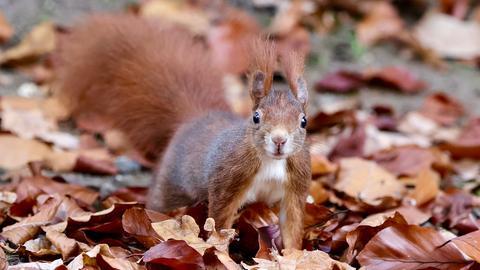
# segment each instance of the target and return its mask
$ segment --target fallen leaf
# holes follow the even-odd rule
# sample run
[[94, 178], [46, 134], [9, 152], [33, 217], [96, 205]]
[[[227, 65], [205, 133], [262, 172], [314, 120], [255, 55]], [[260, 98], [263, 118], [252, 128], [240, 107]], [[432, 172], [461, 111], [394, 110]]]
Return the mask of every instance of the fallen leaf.
[[465, 259], [462, 253], [453, 245], [449, 243], [445, 244], [448, 240], [439, 232], [432, 228], [425, 228], [414, 225], [395, 224], [379, 232], [369, 241], [361, 252], [356, 256], [360, 264], [371, 270], [382, 269], [400, 270], [433, 268], [440, 269], [460, 269], [472, 263], [472, 261]]
[[443, 57], [469, 60], [480, 56], [480, 24], [477, 22], [467, 21], [463, 21], [457, 18], [443, 14], [434, 12], [428, 12], [414, 29], [414, 34], [423, 46], [433, 50]]
[[327, 201], [329, 197], [329, 193], [325, 188], [321, 182], [322, 181], [312, 181], [310, 185], [309, 191], [309, 195], [312, 196], [313, 202], [311, 203], [320, 204], [321, 204]]
[[433, 224], [442, 224], [448, 228], [454, 228], [463, 233], [468, 233], [476, 230], [480, 228], [480, 225], [473, 212], [475, 208], [480, 206], [480, 201], [476, 196], [459, 189], [451, 188], [447, 188], [444, 192], [440, 193], [430, 207], [430, 210], [432, 214], [432, 218], [431, 220]]
[[470, 233], [453, 239], [451, 240], [461, 251], [474, 260], [478, 263], [480, 263], [480, 230], [476, 230], [476, 231]]
[[381, 166], [397, 176], [409, 176], [413, 177], [418, 175], [419, 173], [436, 165], [437, 166], [444, 165], [442, 164], [449, 161], [443, 161], [442, 156], [436, 155], [435, 151], [427, 148], [423, 148], [412, 145], [407, 145], [393, 148], [375, 153], [372, 155], [371, 159]]
[[0, 167], [4, 169], [10, 170], [17, 169], [25, 165], [30, 162], [37, 161], [41, 161], [45, 159], [51, 152], [50, 147], [43, 143], [35, 140], [23, 139], [17, 137], [12, 135], [0, 135], [0, 149], [2, 149], [2, 155], [0, 155]]
[[66, 261], [73, 257], [77, 255], [80, 250], [78, 243], [74, 240], [70, 238], [69, 238], [64, 234], [60, 232], [53, 230], [47, 230], [46, 233], [46, 239], [48, 239], [56, 249], [60, 251], [62, 255], [62, 260]]
[[3, 227], [2, 231], [0, 234], [3, 238], [4, 237], [13, 243], [17, 245], [22, 244], [36, 236], [40, 230], [40, 226], [49, 225], [52, 221], [62, 201], [55, 198], [51, 198], [44, 204], [39, 207], [39, 211], [34, 215], [30, 217], [26, 218], [19, 222], [9, 226]]
[[351, 92], [359, 88], [365, 84], [364, 79], [361, 73], [345, 70], [338, 70], [337, 72], [331, 73], [326, 74], [322, 79], [315, 84], [315, 89], [320, 92], [325, 91], [340, 93], [346, 93]]
[[359, 125], [351, 129], [347, 129], [342, 133], [337, 142], [329, 154], [329, 159], [333, 160], [337, 160], [344, 157], [363, 157], [365, 152], [365, 146], [366, 138], [365, 125]]
[[213, 222], [207, 220], [206, 225], [212, 233], [211, 237], [205, 241], [199, 237], [200, 229], [193, 218], [187, 215], [183, 215], [180, 221], [172, 219], [154, 223], [151, 224], [156, 233], [164, 240], [172, 239], [177, 240], [183, 240], [190, 246], [203, 256], [205, 250], [211, 247], [215, 247], [221, 251], [225, 249], [228, 244], [233, 238], [234, 234], [234, 230], [230, 229], [221, 230], [220, 235], [211, 228], [212, 225], [207, 223], [208, 222]]
[[443, 93], [437, 93], [431, 95], [426, 98], [419, 112], [423, 115], [435, 121], [439, 124], [446, 126], [452, 125], [457, 122], [459, 118], [465, 114], [465, 110], [461, 104], [458, 100]]
[[0, 54], [0, 64], [10, 64], [22, 62], [26, 62], [37, 59], [42, 56], [53, 51], [55, 47], [55, 43], [56, 29], [53, 23], [49, 22], [44, 22], [34, 27], [31, 32], [26, 35], [20, 44], [1, 53]]
[[260, 32], [260, 28], [258, 24], [252, 16], [245, 12], [234, 8], [228, 8], [216, 21], [216, 23], [209, 30], [207, 34], [207, 40], [212, 52], [212, 57], [215, 64], [221, 70], [230, 74], [241, 74], [248, 70], [252, 62], [251, 54], [247, 49], [247, 45], [257, 38]]
[[273, 261], [262, 259], [254, 259], [257, 265], [249, 266], [243, 263], [242, 264], [243, 267], [250, 270], [261, 270], [265, 269], [270, 270], [293, 269], [304, 270], [310, 269], [323, 270], [339, 269], [337, 270], [353, 270], [354, 268], [345, 263], [344, 263], [331, 259], [327, 253], [317, 250], [313, 251], [287, 250], [283, 250], [284, 256], [279, 255], [278, 252], [273, 252], [272, 256], [275, 257]]
[[143, 257], [143, 261], [148, 265], [160, 267], [167, 267], [171, 269], [185, 270], [194, 269], [205, 269], [205, 267], [202, 256], [197, 250], [193, 248], [184, 241], [180, 240], [171, 240], [173, 239], [160, 243], [146, 251]]
[[346, 251], [347, 262], [351, 264], [359, 253], [377, 233], [393, 224], [406, 224], [405, 219], [396, 211], [393, 215], [377, 214], [370, 216], [365, 219], [353, 230], [347, 233], [346, 238], [349, 247]]
[[390, 197], [396, 200], [400, 200], [405, 192], [405, 188], [402, 183], [397, 180], [394, 176], [375, 163], [370, 161], [357, 158], [345, 158], [340, 160], [340, 168], [337, 181], [334, 186], [335, 189], [344, 193], [353, 198], [371, 205], [377, 205], [382, 202], [382, 199], [386, 197]]
[[372, 4], [365, 18], [357, 24], [356, 29], [357, 39], [363, 44], [369, 46], [374, 44], [380, 41], [395, 37], [399, 32], [404, 31], [404, 23], [391, 3], [387, 2], [377, 2]]
[[397, 89], [405, 93], [409, 94], [416, 93], [423, 90], [427, 87], [426, 83], [420, 79], [414, 74], [406, 68], [397, 66], [389, 66], [378, 69], [374, 68], [366, 70], [363, 75], [365, 80], [367, 81], [369, 85], [378, 85], [391, 88]]
[[159, 243], [160, 242], [160, 238], [155, 232], [151, 224], [155, 222], [158, 222], [170, 219], [168, 216], [149, 210], [141, 208], [131, 208], [126, 210], [122, 217], [122, 226], [125, 232], [129, 233], [133, 236], [141, 243], [146, 247], [149, 248]]
[[[121, 268], [115, 268], [110, 265], [111, 269], [115, 269], [136, 270], [141, 268], [135, 263], [131, 262], [124, 258], [116, 257], [108, 245], [104, 244], [98, 244], [90, 250], [88, 252], [84, 252], [73, 259], [66, 267], [70, 270], [74, 270], [89, 269], [85, 267], [96, 266], [102, 262], [107, 264], [112, 263], [110, 264]], [[99, 269], [108, 269], [103, 267]], [[110, 258], [114, 260], [110, 260]]]
[[455, 158], [469, 158], [480, 159], [480, 118], [475, 118], [470, 120], [468, 124], [464, 128], [459, 135], [455, 140], [445, 142], [440, 144], [439, 147], [442, 150], [447, 151]]
[[139, 14], [140, 16], [148, 18], [157, 18], [162, 19], [168, 22], [172, 22], [186, 27], [192, 31], [199, 34], [204, 33], [208, 30], [209, 24], [209, 18], [200, 10], [189, 4], [185, 1], [173, 2], [167, 2], [160, 0], [150, 0], [152, 1], [147, 1], [140, 5]]
[[60, 259], [59, 259], [49, 262], [36, 262], [20, 263], [16, 265], [10, 266], [9, 265], [8, 269], [19, 270], [42, 270], [59, 269], [64, 270], [61, 268], [57, 268], [63, 266], [63, 261]]
[[434, 171], [430, 169], [426, 169], [421, 171], [417, 176], [410, 180], [414, 183], [415, 187], [413, 191], [409, 196], [414, 199], [417, 205], [422, 205], [430, 201], [436, 197], [439, 192], [440, 178], [439, 174]]
[[54, 247], [52, 245], [49, 241], [49, 240], [44, 237], [38, 237], [40, 238], [32, 239], [27, 241], [22, 245], [28, 253], [32, 256], [40, 258], [45, 257], [53, 256], [57, 256], [60, 252]]

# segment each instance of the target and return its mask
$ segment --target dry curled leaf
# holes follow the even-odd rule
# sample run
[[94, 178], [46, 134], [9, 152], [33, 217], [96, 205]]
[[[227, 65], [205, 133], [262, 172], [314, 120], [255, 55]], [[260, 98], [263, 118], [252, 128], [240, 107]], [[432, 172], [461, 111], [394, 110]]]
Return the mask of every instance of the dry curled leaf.
[[466, 259], [460, 251], [453, 245], [449, 243], [445, 244], [448, 240], [439, 232], [432, 228], [425, 228], [415, 225], [393, 224], [393, 225], [377, 233], [367, 244], [357, 257], [360, 264], [368, 269], [378, 270], [383, 269], [397, 270], [422, 269], [432, 268], [441, 269], [462, 269], [473, 262]]
[[0, 64], [7, 64], [23, 62], [34, 60], [44, 55], [53, 51], [55, 47], [55, 43], [56, 29], [54, 24], [50, 22], [44, 22], [34, 27], [29, 34], [26, 35], [20, 44], [5, 51], [0, 54]]
[[344, 263], [331, 259], [327, 253], [317, 250], [313, 251], [287, 250], [283, 250], [284, 257], [277, 252], [273, 252], [273, 261], [262, 259], [254, 259], [257, 265], [249, 266], [243, 263], [242, 266], [250, 270], [274, 270], [289, 269], [305, 270], [309, 269], [326, 270], [338, 269], [339, 270], [353, 270], [354, 268], [345, 263]]
[[431, 49], [443, 57], [470, 60], [480, 56], [480, 25], [478, 22], [470, 21], [463, 21], [457, 18], [440, 13], [432, 12], [428, 12], [422, 19], [415, 29], [414, 34], [423, 46]]
[[456, 99], [444, 93], [437, 93], [429, 96], [425, 99], [423, 104], [419, 112], [423, 115], [435, 121], [439, 124], [447, 126], [451, 125], [458, 121], [458, 119], [464, 115], [465, 111], [461, 103]]
[[146, 251], [143, 257], [143, 261], [152, 267], [158, 266], [159, 267], [167, 267], [170, 269], [177, 269], [181, 270], [194, 269], [205, 269], [205, 267], [202, 256], [197, 250], [193, 248], [184, 241], [180, 240], [174, 240], [170, 239], [170, 240], [160, 243]]
[[400, 201], [405, 192], [404, 185], [391, 174], [375, 163], [370, 161], [357, 158], [345, 158], [340, 160], [340, 168], [337, 182], [335, 183], [334, 188], [339, 191], [343, 192], [351, 197], [371, 205], [377, 205], [382, 202], [382, 199], [386, 197], [390, 197]]
[[379, 1], [371, 5], [371, 8], [364, 19], [357, 24], [356, 31], [358, 40], [363, 44], [368, 46], [376, 43], [379, 41], [395, 37], [399, 32], [404, 31], [404, 23], [397, 13], [397, 12], [390, 2]]

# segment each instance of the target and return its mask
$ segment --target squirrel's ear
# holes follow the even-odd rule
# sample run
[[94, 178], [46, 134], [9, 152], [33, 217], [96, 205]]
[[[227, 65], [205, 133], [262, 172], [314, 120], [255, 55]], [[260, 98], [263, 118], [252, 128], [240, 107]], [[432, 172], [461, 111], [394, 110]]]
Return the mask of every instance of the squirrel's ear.
[[266, 94], [265, 87], [266, 77], [265, 73], [264, 73], [260, 71], [256, 71], [252, 74], [250, 94], [252, 99], [255, 103], [256, 104], [258, 103], [259, 99], [263, 98]]
[[308, 100], [308, 94], [307, 85], [305, 79], [302, 77], [298, 77], [296, 81], [296, 94], [297, 98], [304, 106], [307, 104]]

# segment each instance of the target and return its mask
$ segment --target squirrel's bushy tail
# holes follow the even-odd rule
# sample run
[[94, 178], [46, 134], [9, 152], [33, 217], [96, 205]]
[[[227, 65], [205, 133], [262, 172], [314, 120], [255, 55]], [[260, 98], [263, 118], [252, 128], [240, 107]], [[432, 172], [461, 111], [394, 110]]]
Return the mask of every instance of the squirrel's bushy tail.
[[135, 147], [153, 159], [161, 154], [178, 125], [208, 110], [229, 110], [222, 88], [221, 73], [210, 63], [210, 57], [203, 44], [199, 42], [187, 31], [156, 22], [128, 15], [97, 15], [78, 25], [61, 45], [59, 52], [58, 79], [58, 89], [61, 98], [66, 101], [76, 116], [84, 114], [97, 114], [125, 133]]

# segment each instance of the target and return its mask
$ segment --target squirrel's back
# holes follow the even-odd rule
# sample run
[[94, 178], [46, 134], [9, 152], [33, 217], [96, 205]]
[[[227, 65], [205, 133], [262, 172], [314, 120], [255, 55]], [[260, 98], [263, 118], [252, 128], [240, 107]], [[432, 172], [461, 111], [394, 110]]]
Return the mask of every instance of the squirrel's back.
[[213, 66], [208, 52], [202, 43], [198, 41], [187, 31], [174, 26], [127, 15], [101, 15], [92, 17], [75, 27], [60, 48], [59, 83], [60, 95], [69, 105], [76, 116], [93, 114], [99, 115], [115, 127], [123, 131], [136, 148], [153, 159], [163, 152], [178, 125], [211, 110], [230, 110], [224, 97], [221, 80], [221, 73]]

